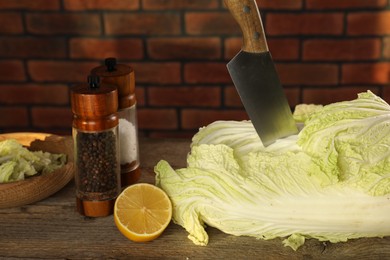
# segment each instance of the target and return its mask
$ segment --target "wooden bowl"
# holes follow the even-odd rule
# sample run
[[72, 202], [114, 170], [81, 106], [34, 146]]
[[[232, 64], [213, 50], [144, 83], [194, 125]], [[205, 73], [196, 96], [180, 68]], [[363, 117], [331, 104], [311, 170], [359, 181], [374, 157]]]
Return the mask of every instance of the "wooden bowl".
[[48, 197], [60, 190], [74, 177], [73, 150], [72, 138], [42, 133], [9, 133], [7, 134], [0, 134], [0, 141], [7, 139], [15, 139], [30, 150], [50, 152], [51, 153], [63, 153], [67, 155], [67, 162], [65, 166], [50, 173], [45, 175], [40, 175], [29, 177], [24, 180], [0, 184], [0, 209], [5, 208], [21, 206], [39, 201]]

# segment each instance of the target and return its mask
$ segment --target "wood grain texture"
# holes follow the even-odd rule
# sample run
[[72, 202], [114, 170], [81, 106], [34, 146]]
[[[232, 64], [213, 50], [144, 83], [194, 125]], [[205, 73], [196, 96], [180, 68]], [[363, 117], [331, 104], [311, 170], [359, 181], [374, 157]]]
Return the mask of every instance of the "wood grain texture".
[[71, 104], [73, 115], [73, 127], [83, 131], [101, 131], [113, 128], [118, 125], [118, 118], [116, 114], [118, 107], [118, 92], [116, 86], [103, 83], [97, 83], [98, 87], [92, 87], [88, 84], [80, 84], [72, 87], [70, 97], [71, 95]]
[[242, 50], [253, 53], [259, 53], [268, 51], [268, 47], [262, 22], [258, 8], [255, 0], [224, 0], [225, 4], [236, 21], [242, 30], [243, 42]]
[[118, 94], [118, 105], [119, 109], [123, 109], [131, 106], [136, 104], [135, 87], [135, 74], [133, 68], [130, 67], [123, 64], [115, 64], [115, 70], [109, 71], [106, 66], [100, 66], [92, 69], [91, 73], [98, 75], [103, 83], [107, 83], [108, 84], [117, 86]]
[[[86, 218], [80, 215], [75, 210], [74, 185], [72, 181], [62, 190], [56, 194], [40, 202], [26, 206], [0, 210], [0, 259], [109, 259], [257, 259], [293, 259], [381, 259], [390, 259], [390, 237], [351, 240], [345, 243], [324, 243], [310, 238], [297, 252], [283, 246], [280, 238], [267, 241], [246, 237], [238, 237], [225, 234], [214, 228], [206, 228], [210, 238], [209, 245], [205, 247], [194, 245], [187, 237], [187, 233], [181, 226], [171, 223], [159, 239], [146, 243], [138, 243], [132, 242], [119, 233], [114, 224], [113, 216], [102, 218]], [[140, 144], [141, 158], [142, 182], [154, 183], [154, 175], [153, 168], [160, 159], [168, 160], [174, 168], [180, 168], [185, 166], [186, 155], [189, 151], [190, 141], [182, 140], [159, 140], [141, 139]]]

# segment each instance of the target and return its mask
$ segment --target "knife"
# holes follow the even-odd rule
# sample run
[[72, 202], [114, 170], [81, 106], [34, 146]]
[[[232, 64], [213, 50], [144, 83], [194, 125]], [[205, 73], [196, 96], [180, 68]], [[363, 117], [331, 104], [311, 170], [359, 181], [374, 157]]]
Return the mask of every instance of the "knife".
[[299, 133], [287, 100], [277, 72], [268, 48], [262, 23], [258, 7], [255, 0], [224, 0], [225, 4], [234, 18], [241, 28], [243, 39], [243, 43], [241, 51], [227, 64], [227, 68], [246, 111], [264, 146], [268, 146], [278, 139]]

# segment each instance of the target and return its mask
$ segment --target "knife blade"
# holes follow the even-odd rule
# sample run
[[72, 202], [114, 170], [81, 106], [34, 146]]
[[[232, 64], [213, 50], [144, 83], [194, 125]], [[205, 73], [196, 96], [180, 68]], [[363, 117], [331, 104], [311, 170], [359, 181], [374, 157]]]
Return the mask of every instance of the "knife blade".
[[243, 44], [240, 52], [227, 64], [227, 68], [245, 109], [257, 132], [264, 146], [268, 146], [280, 138], [299, 133], [278, 75], [270, 52], [269, 51], [258, 7], [255, 0], [224, 0], [225, 4], [234, 18], [241, 28], [243, 40]]

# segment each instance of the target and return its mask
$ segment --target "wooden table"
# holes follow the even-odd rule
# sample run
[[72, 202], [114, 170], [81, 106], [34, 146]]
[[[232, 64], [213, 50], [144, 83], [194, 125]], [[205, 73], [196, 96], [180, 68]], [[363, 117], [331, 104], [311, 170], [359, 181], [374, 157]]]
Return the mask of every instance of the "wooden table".
[[[223, 233], [213, 228], [206, 229], [210, 237], [209, 245], [205, 247], [194, 245], [187, 237], [186, 231], [180, 226], [171, 223], [159, 239], [145, 243], [135, 243], [125, 238], [117, 229], [111, 216], [103, 218], [86, 218], [78, 214], [75, 209], [74, 184], [72, 181], [63, 189], [49, 198], [34, 204], [21, 207], [0, 210], [0, 259], [130, 259], [172, 259], [302, 259], [390, 259], [390, 237], [352, 240], [346, 243], [323, 243], [313, 239], [308, 240], [297, 252], [283, 246], [280, 239], [265, 241], [247, 237], [237, 237]], [[189, 151], [190, 140], [159, 140], [145, 139], [140, 142], [142, 169], [142, 182], [154, 183], [154, 175], [153, 168], [160, 159], [164, 159], [171, 163], [174, 168], [180, 168], [185, 166], [186, 155]]]

